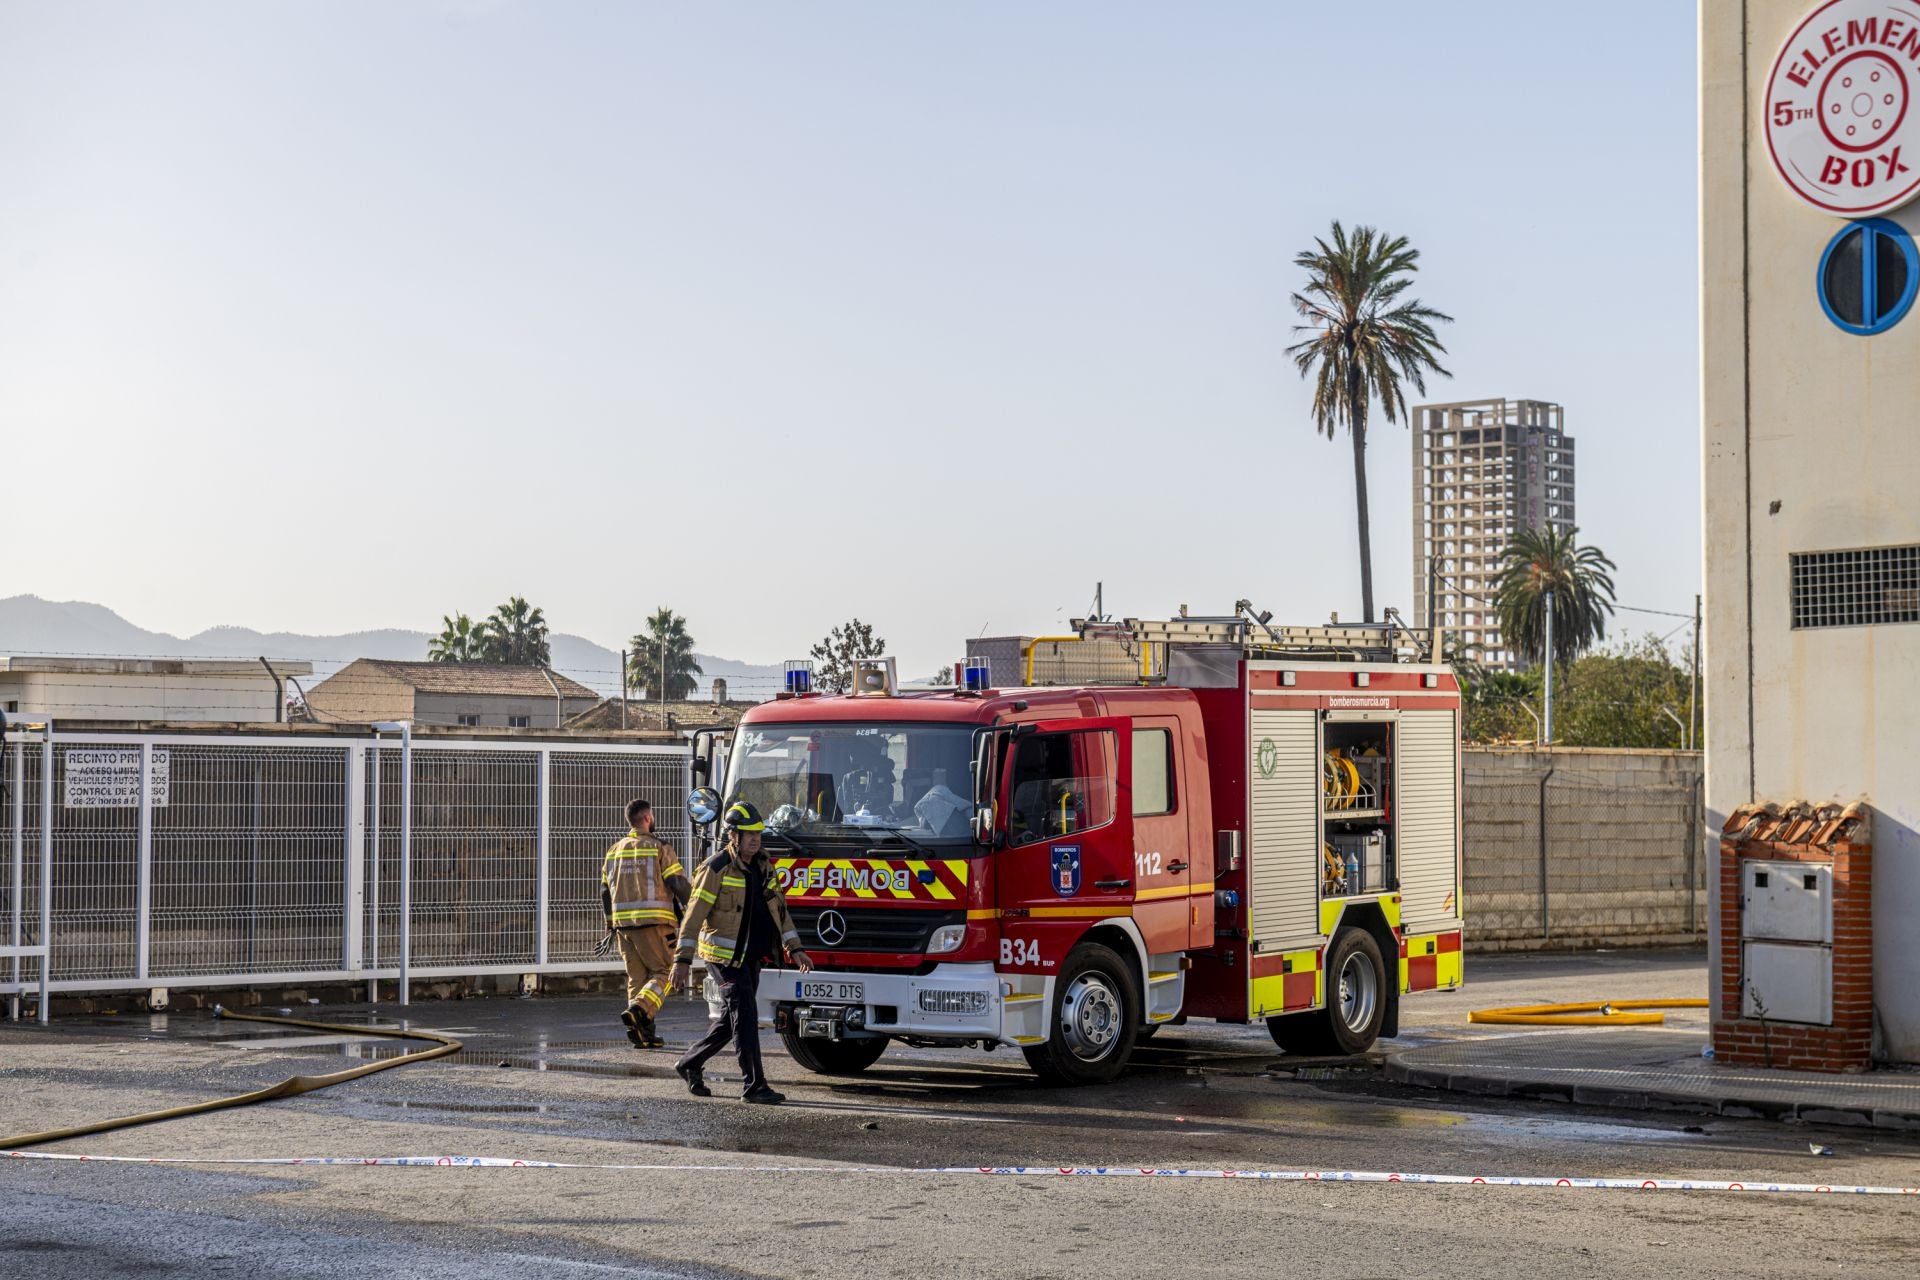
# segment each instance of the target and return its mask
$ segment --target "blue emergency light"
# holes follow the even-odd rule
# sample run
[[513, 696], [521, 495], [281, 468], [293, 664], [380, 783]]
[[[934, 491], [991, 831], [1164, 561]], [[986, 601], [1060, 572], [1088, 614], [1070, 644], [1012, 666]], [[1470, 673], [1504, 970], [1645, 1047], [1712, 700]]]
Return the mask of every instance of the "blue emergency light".
[[785, 691], [790, 695], [797, 696], [810, 693], [812, 689], [813, 666], [810, 660], [788, 660], [784, 666]]
[[962, 686], [967, 692], [982, 692], [991, 687], [989, 660], [983, 656], [969, 656], [964, 661], [962, 677]]

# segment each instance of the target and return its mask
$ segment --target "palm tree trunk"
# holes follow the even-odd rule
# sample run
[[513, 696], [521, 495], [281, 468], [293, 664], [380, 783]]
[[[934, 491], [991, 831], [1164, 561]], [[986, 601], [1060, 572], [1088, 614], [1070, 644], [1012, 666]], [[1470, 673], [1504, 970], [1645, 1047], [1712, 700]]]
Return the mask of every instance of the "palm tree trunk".
[[1363, 621], [1370, 624], [1375, 621], [1370, 542], [1370, 521], [1365, 459], [1365, 422], [1355, 422], [1350, 431], [1353, 448], [1360, 565], [1363, 605]]

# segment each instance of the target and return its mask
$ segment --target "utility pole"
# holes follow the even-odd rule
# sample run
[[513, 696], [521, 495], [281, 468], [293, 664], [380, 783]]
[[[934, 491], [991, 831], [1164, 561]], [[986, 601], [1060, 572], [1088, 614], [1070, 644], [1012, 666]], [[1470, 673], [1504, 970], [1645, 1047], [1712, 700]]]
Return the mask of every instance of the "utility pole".
[[663, 731], [667, 728], [666, 691], [666, 644], [663, 636], [658, 643], [660, 654], [660, 703], [661, 707], [660, 726]]
[[1545, 598], [1545, 646], [1543, 688], [1543, 726], [1542, 731], [1545, 741], [1542, 745], [1551, 745], [1553, 738], [1553, 714], [1552, 689], [1554, 658], [1553, 635], [1553, 595], [1550, 589]]
[[1429, 554], [1428, 562], [1426, 612], [1426, 627], [1430, 633], [1435, 631], [1437, 626], [1437, 588], [1438, 584], [1437, 559]]
[[1688, 745], [1690, 749], [1697, 744], [1699, 737], [1699, 700], [1702, 633], [1702, 596], [1697, 593], [1693, 632], [1693, 644], [1688, 719]]
[[622, 649], [620, 656], [620, 668], [621, 682], [619, 687], [620, 695], [620, 727], [624, 732], [627, 728], [628, 674], [628, 650]]

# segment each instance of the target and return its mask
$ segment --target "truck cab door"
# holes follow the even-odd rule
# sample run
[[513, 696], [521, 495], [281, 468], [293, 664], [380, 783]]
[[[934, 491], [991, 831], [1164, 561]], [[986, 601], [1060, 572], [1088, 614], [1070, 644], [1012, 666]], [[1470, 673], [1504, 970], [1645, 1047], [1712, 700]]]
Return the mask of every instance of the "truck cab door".
[[[1129, 913], [1135, 886], [1131, 807], [1127, 783], [1130, 767], [1129, 721], [1118, 718], [1059, 719], [1018, 726], [1009, 741], [998, 804], [1004, 845], [995, 852], [997, 897], [1009, 936], [1043, 941], [1043, 959], [1026, 968], [1052, 969], [1091, 920]], [[1032, 944], [1025, 941], [1015, 948], [1017, 961], [1029, 955]]]
[[1203, 893], [1211, 889], [1211, 859], [1193, 847], [1191, 800], [1180, 747], [1182, 730], [1177, 717], [1136, 717], [1132, 719], [1130, 793], [1134, 828], [1135, 900], [1134, 914], [1150, 954], [1160, 955], [1210, 945], [1212, 926], [1211, 902], [1197, 903], [1192, 899], [1197, 869]]

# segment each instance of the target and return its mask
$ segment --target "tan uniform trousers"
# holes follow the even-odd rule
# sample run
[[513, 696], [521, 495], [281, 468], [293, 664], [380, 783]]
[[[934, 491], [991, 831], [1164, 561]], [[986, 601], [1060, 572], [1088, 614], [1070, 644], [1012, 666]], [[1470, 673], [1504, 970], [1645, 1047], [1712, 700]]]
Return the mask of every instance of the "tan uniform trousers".
[[616, 942], [627, 973], [627, 995], [630, 1007], [638, 1009], [650, 1019], [656, 1015], [669, 991], [675, 930], [672, 925], [648, 924], [621, 928], [615, 931]]

